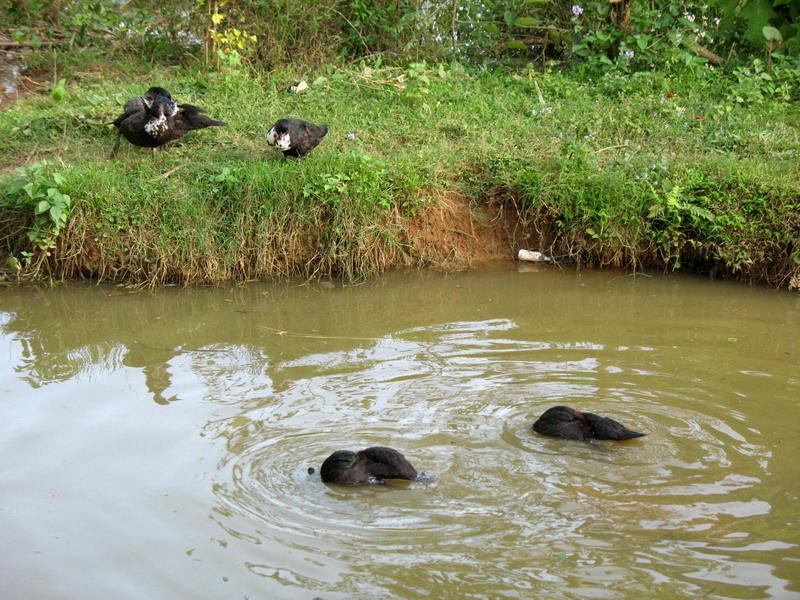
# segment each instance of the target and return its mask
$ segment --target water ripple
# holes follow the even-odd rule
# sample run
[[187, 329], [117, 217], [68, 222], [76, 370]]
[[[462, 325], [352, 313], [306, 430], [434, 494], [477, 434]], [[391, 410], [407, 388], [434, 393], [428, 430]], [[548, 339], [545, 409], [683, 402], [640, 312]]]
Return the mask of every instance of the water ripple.
[[[539, 340], [514, 339], [515, 323], [505, 320], [448, 323], [404, 330], [353, 350], [313, 353], [276, 365], [272, 374], [283, 381], [243, 414], [209, 424], [209, 431], [226, 439], [227, 449], [215, 489], [222, 513], [247, 516], [250, 530], [235, 533], [301, 556], [303, 568], [290, 571], [264, 567], [261, 572], [332, 594], [347, 589], [359, 597], [369, 597], [375, 577], [382, 588], [404, 596], [423, 592], [440, 579], [443, 585], [457, 585], [464, 597], [485, 594], [487, 579], [496, 594], [535, 588], [573, 597], [598, 594], [597, 581], [607, 582], [607, 589], [649, 589], [677, 576], [685, 594], [704, 590], [704, 578], [729, 591], [742, 585], [743, 578], [719, 576], [719, 560], [734, 560], [727, 546], [712, 546], [693, 537], [717, 532], [721, 526], [760, 518], [771, 512], [770, 498], [758, 490], [772, 454], [742, 413], [730, 408], [700, 381], [662, 371], [658, 348], [643, 346], [607, 347], [590, 341], [556, 344]], [[325, 486], [307, 468], [316, 468], [332, 450], [380, 444], [398, 447], [418, 468], [434, 476], [430, 482], [351, 488]], [[562, 403], [616, 417], [649, 437], [625, 443], [582, 443], [536, 436], [529, 426], [549, 406]], [[688, 537], [693, 549], [681, 544], [654, 544], [651, 555], [619, 554], [619, 536], [637, 540], [650, 534]], [[778, 589], [788, 582], [755, 564], [750, 572], [768, 589]], [[414, 566], [426, 574], [427, 582], [412, 574], [399, 580], [394, 570]], [[756, 549], [787, 553], [797, 549], [793, 544], [779, 542]], [[366, 565], [348, 559], [356, 554], [370, 557]]]

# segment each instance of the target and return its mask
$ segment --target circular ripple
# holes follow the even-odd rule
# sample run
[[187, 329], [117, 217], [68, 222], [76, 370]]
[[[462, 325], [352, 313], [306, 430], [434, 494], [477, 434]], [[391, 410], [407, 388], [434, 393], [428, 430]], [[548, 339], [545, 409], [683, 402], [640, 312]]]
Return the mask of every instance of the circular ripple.
[[[294, 576], [315, 589], [341, 591], [343, 582], [366, 597], [369, 580], [384, 574], [380, 589], [411, 596], [431, 587], [420, 572], [478, 591], [477, 571], [498, 584], [498, 590], [543, 589], [568, 583], [597, 585], [599, 568], [609, 584], [639, 581], [645, 590], [656, 566], [640, 567], [641, 555], [619, 556], [619, 543], [610, 545], [615, 536], [634, 540], [645, 531], [707, 532], [723, 515], [733, 519], [761, 515], [770, 505], [752, 494], [769, 452], [749, 438], [758, 437], [739, 414], [696, 381], [658, 372], [658, 352], [651, 348], [612, 349], [589, 343], [559, 345], [509, 338], [514, 324], [502, 320], [404, 331], [352, 351], [309, 355], [282, 365], [282, 385], [256, 405], [249, 401], [247, 413], [208, 426], [227, 441], [227, 453], [219, 469], [224, 474], [215, 489], [222, 514], [247, 515], [252, 528], [237, 535], [304, 557]], [[335, 449], [360, 449], [371, 445], [390, 445], [402, 451], [417, 469], [433, 476], [432, 482], [354, 487], [325, 486], [318, 477], [319, 464]], [[621, 443], [585, 443], [538, 436], [530, 427], [537, 416], [556, 403], [611, 416], [648, 437]], [[573, 572], [559, 572], [553, 561], [572, 556]], [[412, 566], [405, 578], [397, 580], [396, 568]], [[659, 560], [676, 561], [670, 550]], [[369, 557], [362, 566], [354, 556]]]

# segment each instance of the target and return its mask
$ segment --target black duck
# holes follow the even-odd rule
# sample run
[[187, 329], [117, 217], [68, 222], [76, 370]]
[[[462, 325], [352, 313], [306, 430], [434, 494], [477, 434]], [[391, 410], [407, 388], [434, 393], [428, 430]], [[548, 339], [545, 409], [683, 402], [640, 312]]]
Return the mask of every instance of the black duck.
[[417, 476], [417, 471], [401, 453], [391, 448], [376, 446], [355, 452], [344, 450], [337, 451], [330, 455], [323, 463], [320, 470], [320, 475], [323, 482], [350, 486], [368, 483], [382, 483], [388, 479], [396, 479], [415, 480]]
[[122, 136], [122, 132], [117, 123], [121, 120], [140, 111], [148, 111], [157, 97], [161, 96], [168, 99], [172, 99], [170, 92], [163, 87], [155, 86], [151, 86], [143, 95], [130, 98], [126, 101], [123, 111], [123, 115], [113, 122], [117, 127], [117, 135], [114, 148], [111, 155], [113, 157], [116, 153], [119, 147], [120, 141]]
[[267, 134], [267, 140], [268, 144], [283, 152], [284, 156], [293, 157], [301, 157], [312, 151], [322, 140], [328, 132], [328, 125], [316, 125], [297, 119], [281, 119], [270, 128]]
[[[155, 148], [182, 137], [188, 132], [213, 126], [223, 126], [227, 123], [210, 119], [201, 108], [186, 104], [177, 105], [173, 99], [162, 96], [157, 96], [146, 110], [136, 110], [125, 113], [113, 122], [121, 135], [134, 145], [142, 147]], [[112, 157], [116, 154], [119, 144], [119, 137], [112, 152]]]
[[630, 430], [620, 423], [612, 419], [587, 412], [581, 412], [565, 406], [555, 406], [546, 410], [532, 426], [534, 431], [540, 434], [570, 439], [587, 441], [596, 440], [626, 440], [641, 437], [647, 434]]

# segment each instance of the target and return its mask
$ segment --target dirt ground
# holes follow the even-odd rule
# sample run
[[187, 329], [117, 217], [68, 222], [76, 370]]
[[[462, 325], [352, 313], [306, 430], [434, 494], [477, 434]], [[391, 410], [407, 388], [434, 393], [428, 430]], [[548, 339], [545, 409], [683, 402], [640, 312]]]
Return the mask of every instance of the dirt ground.
[[425, 210], [407, 222], [406, 227], [411, 253], [420, 263], [446, 269], [461, 269], [491, 262], [514, 259], [519, 248], [530, 248], [534, 241], [530, 232], [522, 229], [519, 216], [513, 205], [496, 201], [475, 205], [466, 197], [455, 192], [446, 192], [436, 201], [427, 206]]

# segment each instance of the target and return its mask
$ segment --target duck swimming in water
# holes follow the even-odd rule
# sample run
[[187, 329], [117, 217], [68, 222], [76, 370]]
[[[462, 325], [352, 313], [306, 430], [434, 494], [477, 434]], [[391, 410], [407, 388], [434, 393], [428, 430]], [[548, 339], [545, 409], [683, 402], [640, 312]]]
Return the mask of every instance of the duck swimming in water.
[[[185, 104], [177, 105], [174, 100], [162, 95], [158, 95], [145, 110], [137, 109], [125, 113], [113, 122], [117, 128], [120, 135], [125, 137], [129, 142], [137, 146], [155, 148], [182, 137], [187, 133], [194, 130], [214, 126], [226, 126], [225, 122], [212, 120], [204, 114], [204, 110], [196, 106]], [[115, 155], [119, 146], [119, 135], [111, 156]]]
[[328, 132], [328, 125], [316, 125], [297, 119], [281, 119], [270, 128], [267, 134], [267, 140], [268, 144], [283, 152], [284, 156], [291, 157], [301, 157], [312, 151], [322, 140]]
[[565, 406], [555, 406], [546, 410], [532, 426], [533, 430], [540, 434], [576, 440], [588, 441], [595, 440], [626, 440], [645, 436], [646, 434], [630, 430], [620, 423], [612, 419], [587, 412], [581, 412]]
[[382, 483], [388, 479], [396, 479], [415, 480], [418, 474], [416, 470], [406, 458], [399, 452], [391, 448], [376, 446], [355, 452], [344, 450], [337, 451], [330, 455], [323, 463], [320, 469], [320, 475], [323, 482], [350, 486], [368, 483]]

